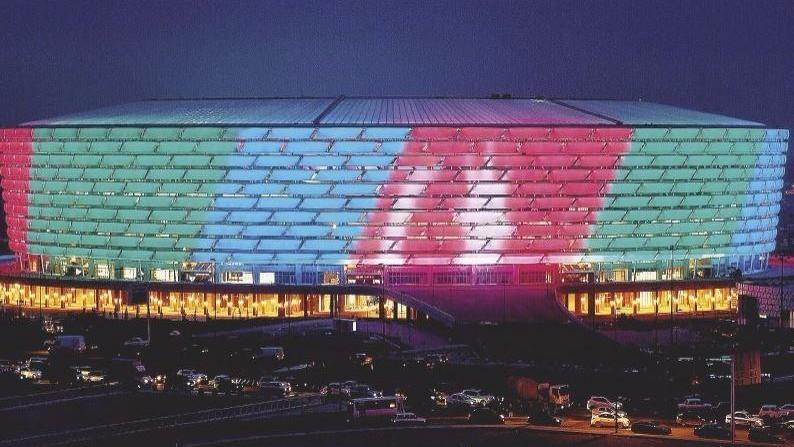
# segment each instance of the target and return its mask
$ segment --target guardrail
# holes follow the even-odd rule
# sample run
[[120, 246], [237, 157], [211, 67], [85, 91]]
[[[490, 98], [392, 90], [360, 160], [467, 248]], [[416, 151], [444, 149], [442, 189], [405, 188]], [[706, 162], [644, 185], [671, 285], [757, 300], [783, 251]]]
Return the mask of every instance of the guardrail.
[[39, 404], [44, 405], [66, 399], [70, 399], [95, 396], [116, 391], [118, 384], [104, 384], [100, 385], [91, 385], [31, 394], [4, 397], [0, 398], [0, 412], [14, 409], [23, 406], [27, 406]]
[[136, 433], [162, 430], [202, 423], [213, 423], [226, 420], [274, 414], [321, 405], [323, 400], [320, 395], [312, 395], [253, 403], [216, 409], [211, 409], [147, 419], [142, 419], [119, 423], [88, 427], [72, 430], [49, 433], [21, 438], [0, 441], [0, 446], [14, 445], [37, 446], [54, 446], [107, 438]]

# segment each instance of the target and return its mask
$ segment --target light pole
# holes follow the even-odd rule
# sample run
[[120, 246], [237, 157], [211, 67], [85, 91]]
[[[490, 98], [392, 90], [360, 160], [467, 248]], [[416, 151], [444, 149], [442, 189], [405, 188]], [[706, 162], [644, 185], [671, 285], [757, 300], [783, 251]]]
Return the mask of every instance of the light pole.
[[731, 436], [731, 443], [735, 445], [735, 387], [736, 365], [736, 351], [734, 348], [734, 351], [731, 355], [731, 374], [730, 397], [730, 408], [731, 422], [730, 426]]
[[670, 349], [672, 350], [674, 343], [674, 304], [673, 281], [674, 259], [673, 254], [674, 246], [670, 245], [670, 266], [668, 274], [668, 278], [670, 287], [670, 302], [669, 304], [670, 308]]

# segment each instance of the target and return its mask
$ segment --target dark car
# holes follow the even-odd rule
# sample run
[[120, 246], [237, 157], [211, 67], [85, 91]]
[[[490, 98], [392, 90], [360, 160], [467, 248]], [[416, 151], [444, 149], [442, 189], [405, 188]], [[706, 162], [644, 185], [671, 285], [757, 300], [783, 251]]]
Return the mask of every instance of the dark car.
[[781, 444], [785, 441], [780, 437], [776, 435], [771, 431], [770, 427], [756, 427], [754, 426], [749, 429], [748, 437], [750, 441]]
[[671, 428], [656, 421], [639, 421], [631, 424], [631, 431], [635, 433], [669, 435], [672, 433]]
[[706, 438], [729, 440], [731, 439], [731, 431], [719, 424], [709, 423], [701, 426], [694, 429], [694, 434], [699, 437]]
[[472, 424], [482, 424], [486, 425], [497, 424], [504, 424], [505, 421], [504, 416], [500, 414], [489, 408], [477, 408], [469, 414], [468, 418], [468, 422]]
[[536, 425], [551, 426], [560, 426], [563, 421], [559, 418], [551, 415], [550, 414], [541, 412], [537, 414], [529, 416], [527, 420], [528, 424]]
[[679, 413], [676, 418], [676, 424], [683, 426], [687, 426], [698, 427], [705, 424], [707, 422], [705, 418], [698, 414], [690, 412], [684, 413]]

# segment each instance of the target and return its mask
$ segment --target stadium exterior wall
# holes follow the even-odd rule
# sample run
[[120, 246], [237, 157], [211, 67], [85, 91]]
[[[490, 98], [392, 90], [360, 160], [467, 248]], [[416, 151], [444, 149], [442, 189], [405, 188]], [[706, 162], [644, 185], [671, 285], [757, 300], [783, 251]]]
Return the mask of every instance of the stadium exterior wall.
[[[736, 272], [761, 271], [774, 250], [788, 138], [788, 131], [747, 127], [661, 126], [409, 127], [318, 126], [278, 127], [167, 127], [52, 127], [5, 128], [0, 137], [0, 170], [10, 247], [17, 255], [21, 272], [55, 276], [170, 283], [205, 281], [220, 284], [378, 284], [420, 295], [440, 308], [468, 319], [498, 319], [498, 306], [482, 305], [479, 297], [515, 303], [516, 310], [529, 300], [545, 299], [560, 303], [573, 313], [602, 315], [657, 313], [663, 308], [704, 309], [727, 312], [735, 307], [735, 288], [717, 286], [679, 296], [643, 286], [632, 292], [593, 292], [583, 298], [565, 291], [568, 284], [687, 282], [727, 278]], [[505, 303], [501, 314], [524, 318]], [[678, 300], [695, 300], [692, 306]]]

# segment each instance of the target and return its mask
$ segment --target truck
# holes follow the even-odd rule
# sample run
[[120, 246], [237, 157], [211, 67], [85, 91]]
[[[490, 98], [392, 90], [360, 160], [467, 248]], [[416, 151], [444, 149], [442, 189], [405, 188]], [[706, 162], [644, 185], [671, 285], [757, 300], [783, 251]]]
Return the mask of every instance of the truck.
[[531, 378], [523, 376], [509, 376], [507, 380], [508, 388], [518, 397], [523, 400], [531, 402], [536, 402], [550, 407], [555, 410], [562, 410], [571, 407], [570, 389], [568, 385], [562, 384], [552, 384], [545, 382], [538, 382]]
[[51, 350], [69, 350], [79, 352], [85, 351], [86, 347], [85, 337], [81, 335], [59, 335], [55, 337], [54, 342], [51, 347]]

